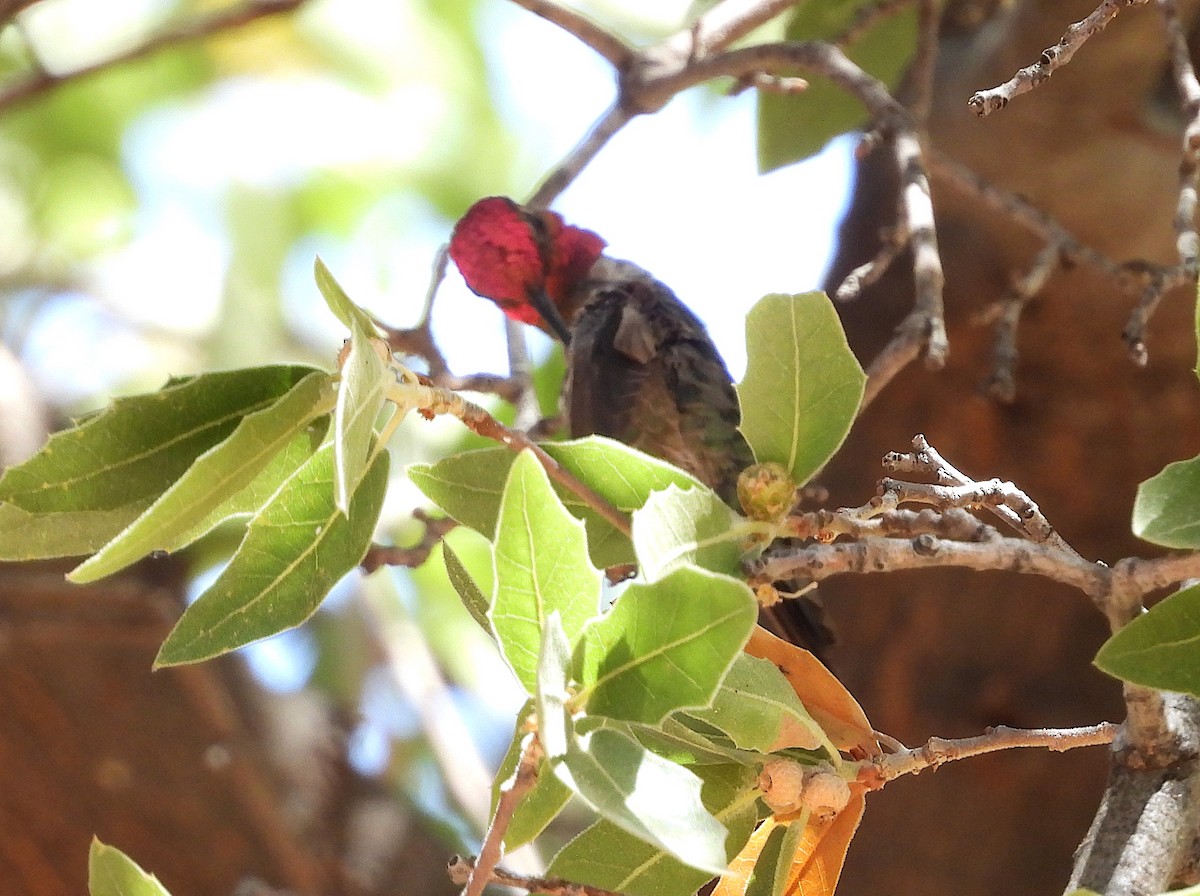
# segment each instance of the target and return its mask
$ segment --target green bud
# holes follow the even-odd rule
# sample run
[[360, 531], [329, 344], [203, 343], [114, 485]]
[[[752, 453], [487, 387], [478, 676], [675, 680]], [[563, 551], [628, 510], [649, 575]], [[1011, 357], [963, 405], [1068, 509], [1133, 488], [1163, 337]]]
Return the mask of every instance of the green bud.
[[751, 519], [763, 521], [780, 520], [790, 511], [794, 503], [796, 486], [787, 469], [779, 463], [767, 462], [753, 465], [742, 471], [737, 481], [737, 494], [744, 512]]

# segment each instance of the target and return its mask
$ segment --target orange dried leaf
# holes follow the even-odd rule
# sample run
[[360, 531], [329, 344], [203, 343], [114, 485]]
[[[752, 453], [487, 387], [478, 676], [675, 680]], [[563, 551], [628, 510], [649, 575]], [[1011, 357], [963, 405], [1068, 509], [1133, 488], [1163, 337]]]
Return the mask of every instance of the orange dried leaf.
[[744, 650], [752, 656], [769, 660], [779, 668], [813, 719], [819, 724], [839, 750], [858, 753], [866, 757], [880, 756], [881, 751], [870, 724], [860, 706], [850, 693], [826, 667], [809, 652], [777, 637], [757, 626]]
[[771, 833], [778, 825], [774, 818], [769, 816], [758, 827], [719, 880], [711, 896], [744, 896], [749, 885], [756, 865]]
[[832, 896], [837, 885], [849, 845], [858, 827], [865, 809], [865, 790], [852, 784], [853, 793], [847, 806], [831, 820], [810, 819], [802, 835], [783, 896]]

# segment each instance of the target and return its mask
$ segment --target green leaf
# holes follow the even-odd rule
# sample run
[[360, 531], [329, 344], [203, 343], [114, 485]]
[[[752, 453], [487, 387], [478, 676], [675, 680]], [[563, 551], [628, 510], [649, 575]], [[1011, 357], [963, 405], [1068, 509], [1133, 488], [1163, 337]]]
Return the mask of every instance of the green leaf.
[[558, 612], [554, 611], [549, 616], [543, 629], [538, 658], [537, 678], [535, 693], [539, 737], [546, 756], [551, 759], [563, 756], [568, 750], [572, 724], [567, 705], [570, 695], [568, 687], [568, 672], [570, 660], [570, 646]]
[[1140, 484], [1133, 509], [1133, 531], [1137, 536], [1153, 543], [1168, 547], [1190, 549], [1200, 548], [1200, 457], [1168, 464], [1161, 472]]
[[342, 366], [334, 414], [335, 476], [335, 505], [344, 515], [348, 515], [350, 498], [367, 469], [375, 441], [375, 423], [385, 403], [388, 388], [395, 383], [395, 377], [388, 364], [373, 322], [365, 312], [351, 301], [318, 257], [314, 266], [318, 285], [329, 307], [351, 331], [350, 346]]
[[687, 564], [734, 576], [741, 574], [741, 535], [734, 528], [739, 519], [714, 491], [704, 487], [682, 490], [673, 484], [665, 490], [653, 493], [642, 508], [634, 512], [632, 524], [633, 541], [641, 575], [647, 581], [654, 582]]
[[174, 550], [181, 546], [180, 539], [190, 533], [217, 508], [249, 485], [313, 419], [331, 411], [333, 395], [329, 374], [314, 372], [303, 379], [271, 406], [243, 417], [229, 437], [206, 452], [133, 523], [90, 559], [72, 571], [68, 578], [77, 583], [88, 583], [113, 573], [155, 550]]
[[442, 554], [448, 577], [471, 617], [488, 633], [492, 633], [492, 627], [488, 615], [490, 602], [462, 561], [449, 544], [442, 541]]
[[26, 561], [59, 557], [82, 556], [94, 552], [112, 539], [149, 506], [152, 498], [145, 498], [131, 504], [109, 510], [87, 511], [68, 511], [49, 513], [34, 513], [10, 503], [0, 504], [0, 561]]
[[198, 456], [227, 437], [245, 416], [270, 406], [312, 371], [313, 367], [277, 366], [206, 374], [171, 384], [156, 393], [121, 399], [80, 425], [53, 436], [37, 455], [20, 465], [9, 469], [0, 480], [0, 501], [14, 503], [28, 511], [43, 513], [116, 510], [159, 495], [181, 476]]
[[314, 259], [314, 278], [320, 292], [330, 310], [347, 329], [352, 331], [357, 328], [368, 334], [376, 334], [375, 323], [366, 312], [351, 300], [319, 256]]
[[819, 727], [810, 717], [790, 685], [775, 665], [767, 660], [755, 658], [743, 653], [737, 657], [708, 708], [692, 710], [689, 714], [725, 732], [739, 749], [764, 753], [782, 748], [777, 744], [787, 722], [791, 742], [785, 746], [807, 749], [818, 749], [824, 746], [836, 753]]
[[[638, 839], [610, 822], [601, 820], [587, 828], [562, 848], [551, 862], [547, 874], [632, 896], [691, 896], [712, 876], [708, 872], [688, 867], [662, 849]], [[734, 858], [749, 838], [757, 820], [756, 795], [753, 789], [754, 772], [735, 766], [711, 766], [696, 770], [703, 781], [702, 799], [705, 806], [729, 831], [725, 844], [726, 864]]]
[[[825, 78], [802, 73], [811, 83], [801, 94], [782, 95], [763, 91], [758, 94], [758, 158], [761, 174], [816, 154], [831, 138], [859, 127], [868, 116], [860, 102], [845, 90]], [[880, 19], [846, 52], [849, 58], [890, 88], [896, 87], [915, 48], [917, 32], [915, 9], [909, 8]], [[842, 33], [860, 9], [874, 4], [875, 0], [854, 0], [850, 2], [813, 2], [796, 5], [785, 31], [785, 39], [796, 41], [830, 39]]]
[[729, 832], [705, 807], [701, 799], [701, 779], [691, 771], [649, 751], [628, 734], [614, 729], [604, 728], [571, 737], [565, 755], [549, 761], [562, 782], [600, 816], [643, 841], [656, 846], [688, 866], [719, 874], [726, 867], [725, 843]]
[[631, 585], [608, 613], [589, 624], [575, 653], [576, 678], [583, 685], [576, 701], [586, 706], [587, 713], [655, 725], [677, 709], [707, 705], [752, 632], [757, 616], [757, 603], [745, 583], [696, 568], [684, 567], [656, 583]]
[[333, 445], [327, 445], [311, 457], [254, 517], [236, 554], [216, 582], [189, 607], [166, 639], [154, 663], [158, 667], [194, 662], [213, 657], [301, 624], [312, 615], [334, 584], [359, 564], [369, 545], [387, 487], [388, 453], [380, 450], [354, 495], [347, 518], [334, 505], [333, 490], [334, 470]]
[[[578, 440], [541, 446], [560, 464], [618, 509], [630, 513], [643, 505], [651, 493], [673, 484], [683, 488], [703, 487], [698, 480], [674, 466], [609, 439], [593, 436]], [[502, 492], [513, 461], [513, 453], [501, 447], [461, 453], [431, 465], [411, 465], [407, 473], [419, 489], [457, 521], [490, 537], [495, 531]], [[587, 528], [589, 552], [594, 565], [601, 568], [635, 562], [631, 541], [565, 488], [555, 485], [555, 491], [572, 514], [583, 520]]]
[[798, 295], [768, 295], [756, 304], [747, 317], [748, 364], [746, 374], [737, 391], [743, 414], [741, 429], [759, 462], [775, 461], [786, 467], [798, 485], [803, 485], [828, 461], [845, 439], [863, 396], [865, 376], [848, 345], [841, 324], [829, 299], [821, 291]]
[[[534, 840], [562, 810], [570, 798], [571, 793], [544, 763], [533, 786], [518, 804], [504, 834], [504, 845], [507, 851]], [[529, 700], [519, 713], [513, 738], [496, 774], [493, 785], [491, 806], [493, 814], [499, 798], [500, 788], [515, 772], [529, 735], [528, 727], [530, 718], [534, 713], [534, 701]]]
[[568, 513], [551, 488], [549, 478], [531, 451], [520, 454], [513, 465], [503, 495], [497, 524], [494, 550], [495, 592], [488, 612], [502, 652], [521, 684], [532, 694], [535, 684], [539, 646], [545, 622], [552, 612], [558, 611], [569, 644], [575, 643], [586, 622], [599, 611], [600, 575], [589, 563], [584, 525]]
[[1117, 678], [1158, 689], [1183, 692], [1200, 696], [1200, 584], [1182, 590], [1168, 597], [1112, 635], [1100, 649], [1094, 661], [1101, 670]]
[[192, 543], [224, 522], [236, 518], [247, 519], [257, 513], [278, 490], [305, 463], [324, 442], [330, 423], [329, 416], [314, 419], [286, 445], [248, 485], [222, 502], [186, 531], [165, 544], [163, 550], [170, 552], [178, 550]]
[[105, 844], [93, 837], [89, 850], [88, 865], [88, 884], [90, 896], [171, 896], [154, 875], [147, 873], [122, 852], [114, 847]]

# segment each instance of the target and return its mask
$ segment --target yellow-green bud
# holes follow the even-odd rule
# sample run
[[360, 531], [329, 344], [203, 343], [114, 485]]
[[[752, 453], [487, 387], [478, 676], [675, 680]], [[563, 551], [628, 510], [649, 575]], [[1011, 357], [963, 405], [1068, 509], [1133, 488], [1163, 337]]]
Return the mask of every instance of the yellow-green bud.
[[794, 503], [796, 486], [787, 469], [779, 463], [768, 462], [752, 465], [741, 472], [737, 483], [737, 492], [740, 504], [748, 517], [755, 520], [770, 521], [781, 519], [790, 511]]

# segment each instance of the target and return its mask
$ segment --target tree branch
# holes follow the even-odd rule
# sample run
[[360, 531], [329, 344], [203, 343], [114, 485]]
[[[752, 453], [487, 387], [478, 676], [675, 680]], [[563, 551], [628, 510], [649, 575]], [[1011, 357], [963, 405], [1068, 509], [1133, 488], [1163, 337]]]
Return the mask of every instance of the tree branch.
[[304, 4], [307, 0], [250, 0], [244, 4], [207, 16], [197, 17], [168, 28], [137, 46], [106, 59], [72, 71], [57, 73], [41, 70], [23, 79], [15, 81], [0, 90], [0, 112], [70, 81], [79, 80], [126, 63], [142, 59], [169, 47], [206, 38], [219, 33], [239, 28], [260, 19], [294, 11]]
[[944, 763], [977, 756], [996, 751], [1017, 748], [1043, 748], [1058, 752], [1082, 747], [1109, 744], [1116, 738], [1120, 725], [1104, 722], [1095, 725], [1068, 729], [1019, 729], [1006, 726], [989, 727], [982, 735], [956, 739], [930, 738], [923, 746], [885, 755], [871, 762], [879, 772], [884, 782], [909, 774], [916, 774], [928, 768], [936, 769]]
[[978, 116], [983, 117], [1004, 107], [1012, 99], [1037, 87], [1060, 68], [1068, 63], [1079, 48], [1090, 38], [1102, 30], [1121, 10], [1131, 6], [1145, 5], [1151, 0], [1102, 0], [1101, 4], [1086, 18], [1069, 26], [1059, 42], [1043, 51], [1037, 62], [1020, 70], [1008, 81], [997, 87], [977, 92], [968, 100], [968, 105]]
[[630, 64], [637, 52], [614, 34], [580, 13], [547, 0], [510, 0], [517, 5], [554, 24], [575, 37], [605, 59], [616, 69], [620, 70]]
[[[492, 869], [488, 876], [488, 882], [549, 896], [621, 896], [619, 894], [594, 886], [572, 882], [559, 878], [536, 877], [517, 874], [497, 867]], [[455, 855], [448, 865], [448, 874], [454, 883], [461, 885], [466, 883], [475, 865], [475, 861]]]
[[501, 856], [504, 835], [521, 800], [533, 787], [537, 780], [539, 765], [543, 756], [543, 750], [535, 732], [530, 733], [512, 777], [501, 786], [498, 801], [477, 859], [471, 866], [461, 896], [482, 896], [485, 887], [492, 879], [493, 871]]

